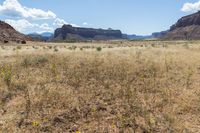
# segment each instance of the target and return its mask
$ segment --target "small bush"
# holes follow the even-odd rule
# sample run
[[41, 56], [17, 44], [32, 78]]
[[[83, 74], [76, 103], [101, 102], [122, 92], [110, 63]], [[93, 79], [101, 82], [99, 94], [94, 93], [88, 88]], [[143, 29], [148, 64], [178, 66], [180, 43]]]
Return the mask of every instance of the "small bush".
[[97, 47], [96, 49], [97, 51], [101, 51], [103, 49], [101, 47]]
[[54, 52], [58, 52], [59, 50], [56, 48], [54, 48]]
[[44, 56], [37, 56], [39, 57], [33, 57], [35, 58], [28, 57], [26, 58], [22, 61], [21, 65], [27, 68], [29, 66], [36, 66], [44, 64], [48, 62], [49, 62], [48, 58]]
[[10, 43], [8, 42], [10, 41], [4, 40], [5, 45], [6, 43]]
[[26, 44], [26, 41], [24, 39], [22, 42], [21, 40], [21, 44]]
[[77, 46], [72, 46], [67, 49], [71, 50], [76, 50]]
[[156, 44], [151, 44], [152, 47], [156, 47]]
[[1, 49], [5, 49], [5, 47], [3, 46], [1, 46]]
[[31, 46], [33, 47], [32, 48], [37, 49], [39, 48], [35, 46]]
[[162, 48], [168, 48], [168, 45], [166, 44], [161, 45], [164, 47]]
[[81, 48], [88, 49], [92, 47], [89, 46], [84, 46]]
[[17, 46], [17, 49], [21, 49], [22, 47], [21, 46]]
[[52, 46], [48, 46], [49, 49], [52, 49]]
[[12, 66], [3, 66], [1, 69], [1, 75], [4, 81], [8, 87], [9, 88], [11, 84], [12, 74]]

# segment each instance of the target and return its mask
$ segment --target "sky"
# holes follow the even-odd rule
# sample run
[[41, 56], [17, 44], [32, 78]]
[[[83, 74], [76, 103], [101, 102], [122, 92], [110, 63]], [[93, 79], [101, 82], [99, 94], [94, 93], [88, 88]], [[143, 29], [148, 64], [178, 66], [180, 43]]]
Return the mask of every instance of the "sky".
[[110, 28], [114, 29], [118, 29], [127, 34], [148, 35], [154, 32], [157, 32], [169, 29], [171, 25], [175, 23], [178, 19], [182, 17], [200, 10], [200, 0], [0, 0], [0, 20], [7, 22], [11, 25], [17, 30], [25, 34], [30, 33], [54, 32], [55, 29], [62, 26], [64, 24], [70, 24], [74, 26], [81, 27], [103, 28], [106, 29]]

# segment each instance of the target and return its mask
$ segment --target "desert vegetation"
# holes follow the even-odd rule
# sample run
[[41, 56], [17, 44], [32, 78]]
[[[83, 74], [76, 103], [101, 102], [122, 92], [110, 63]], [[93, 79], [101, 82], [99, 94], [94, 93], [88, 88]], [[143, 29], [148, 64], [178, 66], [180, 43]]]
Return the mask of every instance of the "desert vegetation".
[[40, 43], [23, 45], [18, 45], [14, 44], [6, 45], [0, 47], [0, 132], [29, 132], [33, 133], [44, 132], [100, 133], [123, 133], [144, 132], [148, 133], [163, 132], [200, 132], [199, 122], [200, 98], [200, 92], [199, 88], [200, 78], [200, 47], [197, 41], [175, 41], [171, 42], [161, 41], [118, 41], [114, 42], [110, 42], [66, 44], [45, 44]]

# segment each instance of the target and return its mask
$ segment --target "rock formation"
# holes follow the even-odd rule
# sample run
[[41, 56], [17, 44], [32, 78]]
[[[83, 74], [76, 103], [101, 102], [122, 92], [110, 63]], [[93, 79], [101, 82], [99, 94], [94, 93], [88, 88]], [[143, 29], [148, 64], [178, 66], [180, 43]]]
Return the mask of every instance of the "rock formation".
[[99, 29], [87, 28], [73, 27], [70, 25], [63, 25], [62, 28], [60, 28], [56, 29], [54, 34], [54, 38], [53, 40], [61, 41], [68, 40], [90, 40], [88, 39], [95, 40], [101, 40], [118, 39], [122, 39], [122, 34], [120, 30], [116, 30], [108, 29], [109, 30]]
[[200, 11], [197, 11], [199, 12], [180, 18], [182, 19], [179, 19], [177, 23], [172, 26], [171, 27], [169, 31], [163, 36], [160, 38], [164, 39], [179, 40], [185, 40], [196, 39], [200, 39]]

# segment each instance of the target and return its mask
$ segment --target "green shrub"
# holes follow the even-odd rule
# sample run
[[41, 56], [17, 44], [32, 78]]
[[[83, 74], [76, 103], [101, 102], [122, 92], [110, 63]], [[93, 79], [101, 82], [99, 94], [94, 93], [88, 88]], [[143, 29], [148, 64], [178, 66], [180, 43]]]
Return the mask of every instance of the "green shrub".
[[39, 57], [30, 58], [32, 57], [27, 57], [22, 61], [21, 65], [27, 68], [29, 66], [35, 66], [42, 65], [50, 61], [49, 60], [47, 57], [43, 56], [37, 56]]
[[103, 49], [101, 47], [97, 47], [96, 49], [97, 51], [101, 51]]
[[77, 46], [72, 46], [67, 49], [71, 50], [76, 50]]
[[151, 44], [152, 47], [156, 47], [156, 44]]
[[33, 47], [32, 48], [37, 49], [39, 48], [35, 46], [31, 46]]
[[52, 49], [52, 46], [48, 46], [49, 49]]
[[5, 82], [8, 87], [9, 88], [11, 84], [12, 74], [12, 66], [3, 66], [1, 69], [1, 76], [4, 82]]
[[22, 47], [21, 46], [17, 46], [17, 49], [21, 49]]
[[56, 48], [54, 48], [54, 52], [58, 52], [59, 50]]

